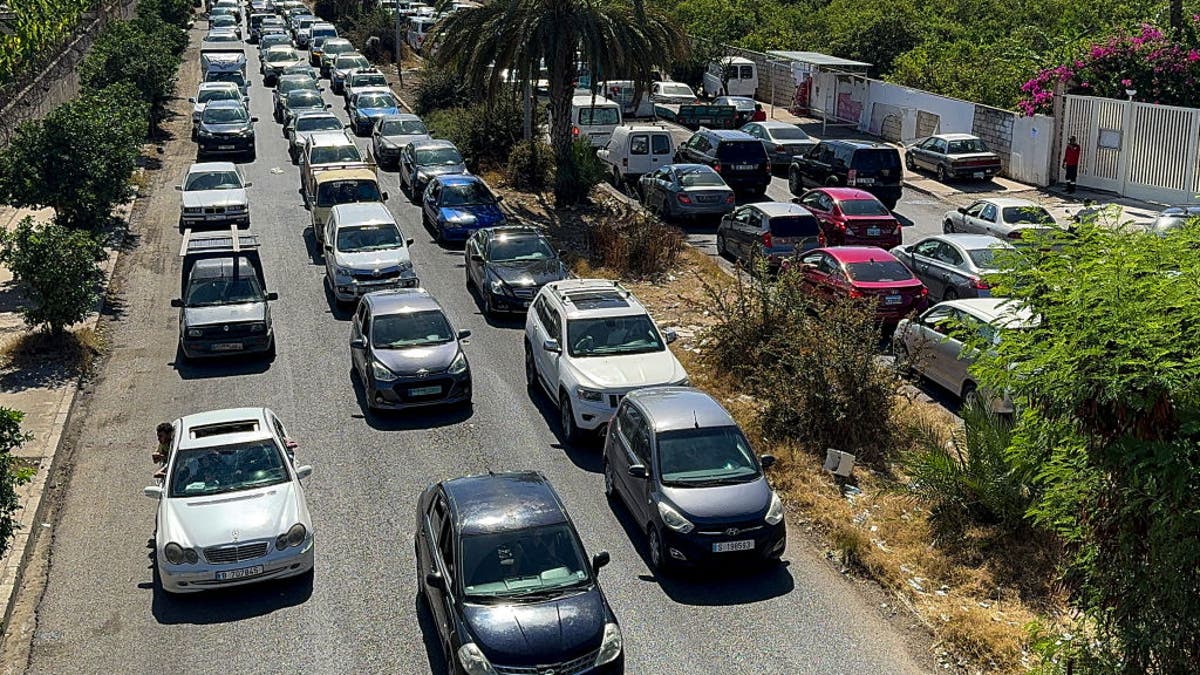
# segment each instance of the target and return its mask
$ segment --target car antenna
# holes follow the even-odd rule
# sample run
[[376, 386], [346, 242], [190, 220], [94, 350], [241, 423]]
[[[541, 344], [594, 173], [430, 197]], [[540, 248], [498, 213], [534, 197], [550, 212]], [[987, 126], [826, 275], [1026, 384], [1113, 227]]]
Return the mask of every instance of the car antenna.
[[699, 429], [700, 428], [700, 424], [698, 420], [698, 417], [694, 409], [693, 413], [695, 428]]

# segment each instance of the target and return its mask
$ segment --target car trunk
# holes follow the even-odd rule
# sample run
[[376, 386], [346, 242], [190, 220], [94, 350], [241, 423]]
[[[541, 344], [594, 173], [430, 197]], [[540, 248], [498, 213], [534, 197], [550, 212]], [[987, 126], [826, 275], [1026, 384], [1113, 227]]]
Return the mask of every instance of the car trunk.
[[963, 169], [972, 169], [977, 168], [981, 169], [998, 167], [1001, 163], [999, 157], [990, 153], [974, 153], [965, 155], [957, 155], [951, 158], [952, 163], [956, 168]]
[[744, 176], [763, 175], [770, 169], [770, 164], [763, 145], [758, 141], [725, 141], [718, 144], [716, 155], [718, 162], [718, 172], [727, 179], [734, 176], [740, 177]]
[[923, 283], [915, 279], [907, 281], [888, 281], [874, 282], [854, 281], [853, 286], [864, 298], [877, 300], [877, 312], [879, 316], [889, 318], [898, 318], [908, 314], [915, 309], [919, 309], [919, 305], [925, 296]]
[[888, 217], [860, 216], [845, 216], [845, 222], [847, 227], [846, 236], [854, 239], [867, 241], [897, 237], [900, 233], [900, 226], [895, 219]]
[[683, 188], [683, 194], [695, 204], [702, 205], [712, 205], [719, 204], [727, 200], [732, 194], [728, 188], [717, 186], [695, 186]]

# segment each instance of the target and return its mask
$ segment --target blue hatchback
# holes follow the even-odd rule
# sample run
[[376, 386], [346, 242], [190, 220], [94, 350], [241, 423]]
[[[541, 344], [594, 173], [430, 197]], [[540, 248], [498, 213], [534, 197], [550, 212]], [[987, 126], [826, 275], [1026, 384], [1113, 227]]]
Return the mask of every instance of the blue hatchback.
[[364, 136], [370, 134], [376, 121], [382, 117], [399, 114], [400, 110], [398, 102], [394, 95], [386, 90], [366, 90], [355, 94], [347, 105], [347, 109], [354, 131], [357, 135]]
[[422, 219], [425, 226], [432, 229], [438, 243], [465, 241], [477, 230], [506, 224], [506, 219], [499, 207], [500, 198], [495, 196], [483, 180], [477, 176], [459, 175], [443, 175], [431, 179], [423, 195]]

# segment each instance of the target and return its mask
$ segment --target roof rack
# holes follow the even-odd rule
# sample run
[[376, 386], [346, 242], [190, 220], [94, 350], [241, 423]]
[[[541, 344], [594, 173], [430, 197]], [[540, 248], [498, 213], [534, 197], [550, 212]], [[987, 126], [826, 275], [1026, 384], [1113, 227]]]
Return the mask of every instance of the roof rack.
[[558, 285], [552, 286], [552, 290], [564, 304], [575, 304], [570, 296], [574, 295], [604, 291], [614, 291], [621, 299], [628, 299], [633, 294], [617, 281], [603, 280], [572, 280], [572, 284], [569, 288], [565, 289]]
[[240, 233], [235, 225], [231, 225], [228, 231], [219, 230], [196, 233], [190, 228], [185, 229], [179, 255], [181, 257], [203, 253], [230, 251], [234, 253], [239, 253], [245, 250], [256, 250], [260, 247], [256, 235]]

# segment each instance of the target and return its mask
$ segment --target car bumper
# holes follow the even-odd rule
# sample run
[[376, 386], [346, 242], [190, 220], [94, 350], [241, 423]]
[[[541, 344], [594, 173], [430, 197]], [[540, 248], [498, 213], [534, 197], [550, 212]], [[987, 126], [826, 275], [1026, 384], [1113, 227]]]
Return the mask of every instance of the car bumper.
[[[160, 581], [164, 590], [173, 593], [193, 593], [213, 589], [251, 584], [274, 579], [281, 579], [301, 575], [313, 569], [315, 560], [315, 534], [312, 534], [305, 544], [282, 552], [274, 551], [260, 558], [223, 565], [216, 565], [203, 562], [195, 565], [171, 565], [161, 558], [158, 567]], [[231, 580], [217, 580], [216, 573], [255, 568], [262, 565], [262, 571], [249, 576]]]
[[491, 309], [496, 312], [500, 312], [520, 314], [524, 314], [529, 308], [533, 298], [537, 292], [536, 287], [528, 297], [520, 297], [503, 293], [497, 293], [490, 290], [486, 291], [490, 302]]
[[[696, 525], [696, 530], [684, 535], [664, 527], [661, 531], [664, 551], [673, 564], [689, 566], [715, 566], [744, 564], [748, 562], [778, 559], [786, 550], [786, 522], [781, 520], [777, 525], [771, 526], [764, 523], [758, 529], [729, 536], [722, 532], [712, 535], [699, 534], [701, 530], [709, 527], [719, 530], [724, 528]], [[753, 541], [753, 548], [748, 550], [721, 552], [714, 552], [714, 544], [724, 544], [735, 541]]]
[[[375, 408], [397, 410], [462, 403], [472, 400], [472, 383], [470, 368], [458, 375], [443, 374], [423, 377], [404, 377], [388, 382], [378, 382], [371, 376], [367, 394]], [[438, 386], [439, 392], [426, 393], [418, 390], [434, 388]]]
[[399, 288], [415, 288], [419, 286], [420, 280], [415, 276], [376, 281], [354, 281], [348, 282], [344, 279], [332, 284], [334, 298], [340, 302], [352, 302], [371, 292]]
[[197, 145], [200, 152], [204, 154], [236, 154], [249, 152], [255, 149], [255, 137], [224, 138], [212, 139], [201, 137], [197, 138]]
[[852, 235], [848, 233], [838, 236], [830, 236], [831, 242], [837, 241], [837, 244], [832, 243], [829, 245], [862, 246], [871, 246], [889, 250], [900, 245], [902, 240], [902, 235], [891, 235], [874, 237], [858, 235]]
[[182, 214], [180, 220], [184, 227], [197, 228], [202, 227], [214, 227], [234, 225], [241, 227], [248, 227], [250, 222], [249, 212], [243, 212], [235, 214], [226, 213], [208, 214]]
[[246, 336], [226, 338], [191, 338], [185, 337], [181, 342], [182, 351], [187, 358], [221, 357], [239, 354], [260, 353], [269, 351], [273, 342], [273, 334], [269, 329], [264, 335]]
[[749, 189], [762, 190], [766, 188], [770, 183], [772, 177], [770, 173], [763, 171], [752, 174], [736, 174], [722, 173], [721, 175], [729, 187], [735, 190], [745, 190]]
[[1000, 167], [995, 166], [989, 167], [968, 167], [954, 168], [950, 175], [957, 179], [989, 179], [1000, 173]]
[[599, 402], [583, 401], [576, 397], [572, 398], [571, 405], [576, 427], [586, 431], [597, 431], [605, 428], [615, 412], [616, 406], [623, 394], [617, 395], [606, 393], [602, 394], [604, 400]]
[[731, 211], [735, 208], [736, 204], [724, 202], [718, 202], [716, 203], [695, 203], [688, 205], [675, 203], [673, 214], [674, 213], [679, 216], [692, 217], [721, 216]]

